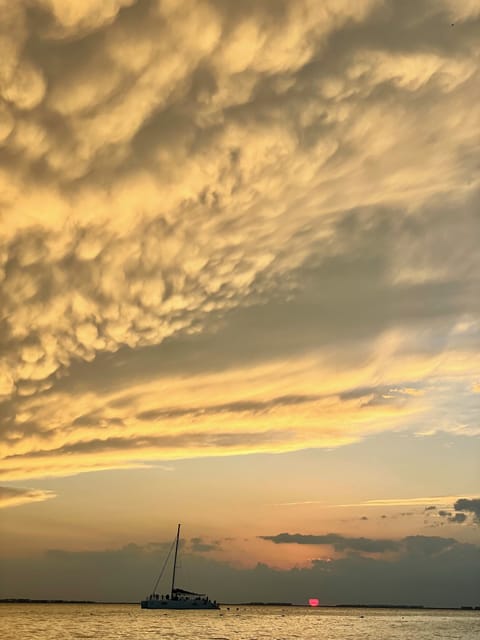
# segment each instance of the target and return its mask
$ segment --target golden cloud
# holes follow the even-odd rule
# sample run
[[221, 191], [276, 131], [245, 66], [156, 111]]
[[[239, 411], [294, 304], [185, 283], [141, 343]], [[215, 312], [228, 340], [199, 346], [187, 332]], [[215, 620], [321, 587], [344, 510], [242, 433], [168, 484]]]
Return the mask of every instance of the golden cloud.
[[34, 502], [44, 501], [55, 497], [54, 493], [50, 491], [18, 488], [10, 487], [0, 487], [0, 508], [6, 508]]
[[[321, 356], [199, 374], [161, 375], [128, 384], [113, 384], [111, 390], [97, 389], [97, 380], [82, 393], [52, 389], [49, 393], [27, 395], [21, 403], [7, 440], [1, 450], [3, 479], [12, 480], [28, 477], [67, 475], [86, 471], [144, 466], [153, 462], [201, 456], [293, 451], [308, 447], [336, 447], [355, 442], [368, 435], [413, 424], [421, 425], [421, 430], [431, 424], [432, 434], [438, 427], [438, 417], [432, 410], [437, 401], [434, 381], [443, 367], [441, 380], [449, 379], [456, 365], [456, 359], [449, 369], [443, 355], [414, 363], [411, 357], [395, 359], [390, 370], [385, 367], [388, 354], [383, 340], [378, 343], [375, 357], [368, 365], [335, 369]], [[412, 393], [412, 389], [374, 384], [379, 378], [390, 379], [416, 370], [417, 385], [421, 379], [426, 392]], [[474, 426], [463, 429], [462, 433], [475, 435]], [[454, 422], [449, 431], [457, 431]]]
[[[232, 382], [225, 373], [203, 377], [172, 377], [168, 382], [169, 404], [153, 402], [163, 381], [132, 382], [129, 393], [137, 399], [122, 411], [108, 409], [115, 395], [63, 393], [55, 387], [77, 362], [95, 362], [101, 354], [152, 347], [170, 338], [214, 330], [220, 314], [280, 295], [288, 297], [300, 278], [293, 277], [321, 254], [333, 262], [354, 253], [359, 234], [377, 233], [377, 245], [391, 244], [381, 277], [386, 286], [408, 296], [421, 284], [430, 285], [432, 310], [450, 279], [466, 283], [444, 314], [449, 319], [437, 330], [446, 342], [447, 364], [438, 366], [445, 376], [458, 349], [458, 380], [478, 379], [478, 366], [451, 327], [477, 311], [471, 293], [479, 261], [472, 201], [479, 185], [474, 159], [480, 127], [476, 114], [479, 47], [469, 28], [477, 13], [471, 5], [419, 3], [413, 26], [390, 2], [364, 2], [300, 0], [243, 5], [195, 0], [176, 1], [94, 0], [73, 4], [55, 0], [3, 3], [0, 48], [0, 194], [0, 296], [2, 307], [0, 398], [13, 421], [7, 441], [5, 471], [15, 477], [132, 464], [132, 450], [141, 451], [140, 459], [293, 448], [344, 443], [391, 425], [421, 399], [409, 394], [389, 394], [387, 387], [421, 385], [431, 378], [431, 357], [411, 337], [416, 330], [392, 331], [391, 320], [371, 331], [373, 359], [381, 342], [389, 376], [377, 378], [351, 363], [345, 385], [311, 384], [332, 370], [318, 365], [304, 369], [303, 358], [295, 356], [286, 367], [303, 371], [297, 380], [283, 373], [284, 365], [233, 367]], [[327, 399], [358, 386], [385, 387], [383, 396], [349, 402]], [[263, 402], [266, 421], [253, 410], [232, 411], [232, 403]], [[290, 408], [274, 399], [293, 396], [318, 398], [298, 403], [293, 422]], [[263, 386], [270, 374], [276, 382], [261, 394], [243, 380], [259, 376]], [[364, 211], [384, 211], [391, 224], [385, 232]], [[359, 232], [342, 235], [350, 211], [358, 211]], [[150, 411], [160, 411], [160, 422], [137, 419]], [[90, 413], [97, 417], [87, 428], [75, 422]], [[89, 457], [88, 442], [98, 442], [95, 458]], [[450, 27], [454, 7], [459, 24], [454, 33]], [[204, 384], [209, 403], [194, 391]], [[450, 210], [464, 211], [461, 226]], [[184, 411], [183, 417], [168, 415], [168, 411]], [[394, 361], [407, 346], [412, 352]], [[400, 342], [386, 347], [393, 334]], [[436, 33], [439, 23], [448, 35]]]

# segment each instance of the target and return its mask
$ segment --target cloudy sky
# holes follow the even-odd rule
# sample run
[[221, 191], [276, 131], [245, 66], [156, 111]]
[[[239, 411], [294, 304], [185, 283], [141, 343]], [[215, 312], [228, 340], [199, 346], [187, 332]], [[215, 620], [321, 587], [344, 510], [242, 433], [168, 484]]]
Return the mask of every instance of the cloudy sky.
[[480, 6], [476, 0], [243, 0], [0, 0], [0, 458], [0, 597], [49, 597], [139, 600], [149, 588], [178, 522], [183, 522], [185, 571], [190, 563], [192, 588], [209, 587], [216, 599], [305, 601], [312, 594], [324, 602], [415, 602], [444, 605], [477, 604], [480, 581], [480, 189], [478, 148], [480, 141]]

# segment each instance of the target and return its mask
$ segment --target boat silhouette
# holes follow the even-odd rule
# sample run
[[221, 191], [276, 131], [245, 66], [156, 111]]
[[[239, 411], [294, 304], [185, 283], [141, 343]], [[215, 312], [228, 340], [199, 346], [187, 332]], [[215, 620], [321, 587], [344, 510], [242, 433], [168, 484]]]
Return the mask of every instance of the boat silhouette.
[[[175, 586], [175, 582], [180, 534], [181, 525], [178, 524], [176, 537], [174, 542], [171, 547], [151, 594], [141, 601], [141, 609], [148, 609], [175, 610], [214, 610], [220, 608], [216, 601], [212, 601], [206, 594], [186, 590]], [[160, 580], [164, 572], [174, 544], [175, 549], [170, 593], [165, 595], [160, 595], [156, 592]]]

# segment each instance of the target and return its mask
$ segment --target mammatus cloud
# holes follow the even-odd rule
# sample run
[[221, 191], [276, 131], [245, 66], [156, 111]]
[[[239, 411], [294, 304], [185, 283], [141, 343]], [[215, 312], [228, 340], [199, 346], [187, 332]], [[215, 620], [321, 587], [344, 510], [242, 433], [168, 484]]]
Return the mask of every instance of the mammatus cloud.
[[[141, 465], [145, 460], [254, 451], [287, 451], [309, 446], [338, 446], [382, 430], [407, 425], [426, 436], [437, 429], [473, 435], [478, 432], [478, 296], [478, 196], [476, 90], [479, 79], [478, 13], [471, 3], [416, 2], [413, 16], [396, 2], [334, 0], [322, 3], [306, 0], [245, 4], [199, 0], [172, 1], [98, 0], [73, 5], [56, 0], [3, 2], [0, 77], [0, 351], [0, 413], [5, 435], [1, 454], [4, 479], [64, 474], [95, 469]], [[183, 370], [165, 367], [169, 346], [186, 341], [194, 349]]]
[[0, 508], [4, 508], [35, 502], [43, 501], [55, 497], [55, 493], [50, 491], [30, 489], [7, 487], [0, 487]]

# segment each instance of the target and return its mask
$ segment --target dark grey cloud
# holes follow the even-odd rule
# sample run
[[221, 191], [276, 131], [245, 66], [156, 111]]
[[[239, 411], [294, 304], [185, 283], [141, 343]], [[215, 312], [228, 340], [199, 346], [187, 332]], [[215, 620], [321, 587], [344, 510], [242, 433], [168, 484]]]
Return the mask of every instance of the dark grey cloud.
[[380, 519], [389, 519], [394, 520], [400, 518], [404, 518], [411, 517], [416, 515], [416, 512], [410, 511], [412, 512], [406, 512], [394, 513], [390, 515], [388, 515], [384, 514], [380, 516]]
[[[455, 512], [442, 509], [437, 511], [438, 516], [448, 522], [453, 524], [474, 523], [478, 523], [479, 519], [478, 513], [480, 512], [480, 499], [467, 499], [463, 498], [456, 501], [454, 505]], [[468, 519], [471, 514], [472, 518]]]
[[471, 513], [473, 514], [476, 521], [480, 523], [480, 498], [469, 499], [465, 498], [461, 498], [455, 502], [454, 507], [456, 511]]
[[407, 552], [413, 555], [436, 556], [443, 553], [447, 550], [455, 547], [458, 543], [454, 538], [446, 538], [435, 536], [430, 536], [416, 535], [404, 538], [403, 542]]
[[[342, 559], [328, 561], [314, 560], [311, 567], [286, 570], [273, 569], [264, 563], [244, 570], [199, 554], [183, 554], [178, 577], [178, 586], [206, 592], [221, 602], [275, 601], [305, 603], [315, 594], [324, 604], [347, 603], [376, 604], [418, 604], [428, 606], [458, 607], [464, 605], [477, 606], [480, 586], [480, 547], [449, 540], [436, 546], [444, 551], [439, 555], [407, 549], [393, 561], [352, 555]], [[58, 550], [18, 559], [4, 558], [0, 560], [0, 597], [60, 598], [139, 602], [155, 582], [158, 567], [162, 566], [165, 550], [131, 544], [122, 549], [91, 552], [75, 552]], [[168, 589], [168, 583], [159, 586], [159, 590]]]
[[464, 513], [458, 512], [460, 513], [456, 513], [449, 518], [449, 522], [462, 524], [463, 523], [467, 520], [467, 515]]
[[433, 536], [413, 535], [398, 540], [386, 539], [373, 539], [361, 537], [357, 538], [344, 536], [339, 534], [312, 535], [283, 533], [273, 536], [260, 536], [261, 539], [270, 541], [276, 544], [326, 545], [332, 545], [337, 552], [350, 551], [369, 554], [374, 553], [396, 552], [432, 556], [438, 555], [458, 544], [455, 539]]
[[270, 541], [276, 544], [326, 545], [331, 545], [337, 551], [356, 551], [368, 553], [381, 553], [391, 551], [399, 551], [400, 545], [397, 541], [385, 539], [371, 539], [362, 537], [354, 538], [332, 533], [323, 535], [314, 535], [282, 533], [274, 536], [259, 536], [261, 539]]
[[200, 553], [214, 551], [221, 549], [219, 541], [208, 542], [204, 541], [201, 537], [195, 537], [190, 539], [190, 547], [192, 552], [198, 552]]

